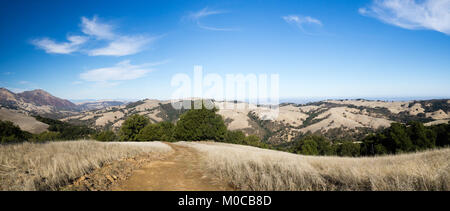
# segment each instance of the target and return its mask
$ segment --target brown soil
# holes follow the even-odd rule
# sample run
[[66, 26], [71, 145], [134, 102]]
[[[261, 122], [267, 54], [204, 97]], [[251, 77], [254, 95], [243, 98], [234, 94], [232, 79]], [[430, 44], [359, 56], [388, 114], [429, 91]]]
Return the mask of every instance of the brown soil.
[[129, 191], [210, 191], [233, 190], [229, 185], [208, 175], [202, 167], [199, 153], [194, 149], [187, 147], [169, 144], [175, 152], [164, 160], [149, 162], [140, 169], [133, 172], [130, 178], [120, 182], [111, 189], [120, 191], [124, 190]]
[[175, 151], [169, 155], [158, 159], [148, 156], [140, 156], [135, 158], [122, 160], [108, 164], [96, 170], [73, 181], [71, 185], [61, 188], [63, 190], [88, 191], [106, 191], [110, 190], [119, 191], [210, 191], [233, 190], [229, 185], [207, 174], [202, 165], [201, 156], [195, 149], [168, 143]]
[[111, 190], [111, 188], [119, 182], [125, 180], [131, 176], [135, 170], [139, 169], [151, 162], [162, 160], [164, 155], [160, 157], [155, 158], [155, 155], [142, 155], [132, 158], [123, 159], [114, 162], [103, 165], [101, 168], [93, 170], [93, 171], [71, 182], [71, 184], [67, 186], [61, 188], [61, 190], [70, 191], [106, 191]]

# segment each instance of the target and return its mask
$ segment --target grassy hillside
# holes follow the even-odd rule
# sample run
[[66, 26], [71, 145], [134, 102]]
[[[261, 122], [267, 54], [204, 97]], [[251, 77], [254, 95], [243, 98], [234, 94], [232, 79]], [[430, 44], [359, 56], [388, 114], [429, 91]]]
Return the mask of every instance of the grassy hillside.
[[1, 107], [0, 112], [0, 120], [6, 121], [10, 121], [14, 123], [20, 127], [23, 131], [26, 131], [34, 134], [38, 134], [47, 131], [49, 125], [46, 124], [37, 120], [33, 117], [19, 112], [15, 110], [6, 109]]
[[157, 157], [172, 151], [170, 147], [160, 142], [136, 143], [131, 142], [123, 143], [104, 143], [92, 141], [67, 141], [65, 142], [51, 142], [43, 144], [26, 143], [9, 145], [0, 145], [0, 190], [57, 190], [58, 188], [83, 175], [110, 162], [124, 158], [133, 157], [143, 154], [147, 154], [154, 157]]
[[[360, 100], [331, 100], [299, 105], [290, 103], [281, 104], [279, 108], [279, 116], [273, 120], [263, 120], [264, 110], [261, 106], [252, 108], [248, 103], [237, 102], [233, 108], [219, 109], [218, 113], [222, 116], [229, 130], [239, 130], [249, 135], [257, 135], [266, 142], [272, 144], [281, 144], [293, 141], [306, 134], [311, 134], [324, 136], [331, 140], [342, 139], [355, 141], [363, 138], [369, 133], [389, 127], [392, 122], [406, 123], [412, 121], [433, 124], [437, 121], [441, 122], [450, 120], [449, 111], [449, 100], [441, 100], [393, 102]], [[181, 115], [187, 111], [185, 109], [179, 110], [173, 108], [170, 101], [162, 101], [146, 99], [138, 102], [91, 111], [82, 112], [61, 120], [71, 123], [82, 124], [98, 129], [104, 129], [118, 131], [125, 120], [134, 114], [145, 115], [154, 123], [165, 121], [176, 123]], [[216, 106], [224, 106], [225, 102], [213, 101]]]
[[178, 144], [195, 148], [204, 154], [204, 162], [211, 173], [228, 182], [238, 189], [243, 190], [261, 191], [270, 190], [300, 190], [304, 191], [347, 190], [369, 190], [373, 191], [394, 190], [402, 191], [419, 190], [450, 190], [450, 148], [432, 150], [418, 153], [366, 158], [351, 158], [306, 156], [239, 145], [205, 142], [183, 142]]

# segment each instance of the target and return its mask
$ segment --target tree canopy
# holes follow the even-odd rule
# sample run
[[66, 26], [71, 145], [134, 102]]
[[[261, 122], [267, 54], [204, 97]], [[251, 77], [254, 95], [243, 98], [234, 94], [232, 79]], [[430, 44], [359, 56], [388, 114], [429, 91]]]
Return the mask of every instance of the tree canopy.
[[177, 140], [188, 141], [196, 141], [207, 140], [224, 141], [227, 128], [221, 116], [216, 114], [217, 110], [216, 108], [208, 109], [203, 106], [201, 109], [193, 109], [188, 111], [181, 116], [176, 126], [174, 135]]
[[150, 122], [149, 118], [148, 117], [136, 114], [134, 114], [125, 120], [119, 132], [121, 141], [138, 141], [138, 135], [144, 127], [146, 127]]

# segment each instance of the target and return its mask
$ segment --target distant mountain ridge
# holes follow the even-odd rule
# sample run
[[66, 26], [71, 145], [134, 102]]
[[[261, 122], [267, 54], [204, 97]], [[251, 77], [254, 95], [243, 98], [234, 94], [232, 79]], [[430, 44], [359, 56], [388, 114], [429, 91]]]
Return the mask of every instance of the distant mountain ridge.
[[86, 111], [93, 110], [102, 109], [113, 106], [119, 106], [124, 104], [126, 103], [122, 101], [112, 100], [98, 100], [94, 101], [84, 102], [78, 103], [76, 104], [79, 110]]
[[[450, 121], [450, 100], [446, 99], [411, 101], [401, 101], [395, 102], [387, 101], [358, 99], [356, 100], [327, 100], [304, 104], [286, 103], [280, 104], [278, 117], [274, 120], [265, 120], [263, 107], [252, 106], [244, 102], [238, 102], [235, 109], [219, 109], [218, 114], [222, 116], [229, 130], [239, 130], [249, 134], [257, 135], [267, 142], [278, 144], [290, 142], [303, 135], [312, 134], [322, 135], [332, 139], [356, 140], [368, 134], [390, 126], [392, 122], [406, 123], [410, 121], [419, 121], [428, 125], [444, 123]], [[27, 114], [35, 114], [76, 124], [82, 124], [93, 128], [118, 130], [126, 119], [133, 114], [145, 115], [153, 122], [170, 121], [175, 123], [186, 110], [178, 110], [172, 107], [170, 100], [163, 101], [151, 99], [147, 99], [128, 103], [117, 101], [99, 101], [79, 103], [75, 104], [69, 101], [55, 97], [42, 90], [37, 90], [16, 94], [6, 89], [0, 88], [0, 106], [13, 110], [17, 110]], [[225, 102], [213, 101], [215, 105], [220, 107]]]
[[26, 91], [19, 93], [15, 93], [5, 88], [0, 88], [0, 106], [5, 108], [24, 111], [33, 114], [61, 114], [57, 116], [71, 115], [73, 112], [77, 112], [89, 110], [101, 109], [112, 106], [116, 106], [124, 104], [124, 102], [118, 101], [102, 101], [88, 102], [76, 104], [68, 100], [59, 98], [54, 96], [47, 92], [41, 89], [31, 90], [33, 91]]
[[[362, 100], [330, 100], [304, 104], [284, 103], [279, 105], [279, 113], [276, 120], [264, 120], [264, 111], [261, 107], [253, 108], [247, 103], [239, 102], [236, 108], [240, 107], [243, 109], [219, 109], [218, 114], [222, 116], [229, 130], [240, 130], [247, 134], [259, 135], [266, 142], [278, 144], [289, 142], [300, 136], [311, 133], [325, 136], [331, 139], [357, 140], [368, 134], [390, 126], [394, 122], [406, 123], [410, 121], [419, 121], [428, 125], [446, 122], [450, 121], [450, 100], [444, 99], [436, 100], [391, 102]], [[126, 119], [133, 114], [145, 115], [153, 122], [170, 121], [175, 123], [184, 111], [174, 109], [169, 101], [162, 101], [150, 99], [146, 99], [125, 105], [108, 107], [104, 109], [83, 112], [60, 120], [69, 122], [86, 124], [94, 128], [118, 130]], [[213, 101], [216, 106], [221, 106], [224, 102]]]
[[34, 108], [38, 113], [42, 111], [78, 111], [77, 105], [67, 100], [56, 97], [43, 90], [39, 89], [18, 93], [16, 94], [5, 88], [0, 88], [0, 105], [7, 108], [17, 109], [19, 110], [21, 109], [32, 112]]
[[79, 109], [78, 108], [77, 105], [67, 100], [56, 97], [43, 90], [39, 89], [34, 90], [30, 91], [25, 91], [21, 93], [18, 93], [17, 96], [21, 97], [25, 102], [34, 104], [38, 106], [51, 106], [59, 110], [75, 111]]

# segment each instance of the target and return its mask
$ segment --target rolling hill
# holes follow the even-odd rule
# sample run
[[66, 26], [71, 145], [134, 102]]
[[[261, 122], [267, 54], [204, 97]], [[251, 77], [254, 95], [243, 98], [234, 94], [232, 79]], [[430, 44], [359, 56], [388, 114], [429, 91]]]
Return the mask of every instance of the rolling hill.
[[[412, 101], [404, 102], [393, 102], [358, 100], [331, 100], [305, 104], [280, 104], [278, 117], [274, 120], [264, 120], [265, 111], [264, 107], [252, 106], [246, 103], [237, 103], [236, 109], [221, 109], [217, 112], [224, 118], [225, 122], [230, 130], [240, 130], [248, 134], [255, 134], [261, 137], [265, 141], [276, 144], [288, 142], [301, 135], [310, 133], [323, 135], [329, 138], [349, 139], [353, 140], [363, 137], [368, 133], [388, 127], [393, 122], [401, 122], [418, 121], [429, 124], [435, 124], [449, 121], [449, 100]], [[103, 109], [82, 112], [61, 120], [80, 124], [87, 124], [96, 128], [104, 128], [118, 130], [126, 118], [134, 114], [146, 115], [153, 122], [169, 121], [175, 122], [184, 111], [174, 109], [169, 101], [162, 101], [148, 99], [124, 105], [114, 106]], [[223, 106], [224, 102], [213, 101], [216, 106]]]
[[47, 131], [48, 125], [37, 120], [33, 117], [15, 110], [8, 109], [4, 108], [0, 108], [0, 120], [5, 120], [13, 122], [23, 130], [34, 134], [38, 134]]
[[[446, 99], [436, 100], [391, 102], [385, 101], [374, 101], [359, 99], [357, 100], [328, 100], [305, 104], [282, 103], [278, 107], [279, 111], [276, 119], [268, 120], [265, 117], [267, 111], [265, 107], [241, 102], [234, 103], [232, 108], [225, 107], [226, 102], [212, 101], [216, 107], [222, 108], [218, 112], [222, 117], [230, 130], [240, 130], [247, 134], [258, 135], [263, 141], [274, 144], [279, 144], [290, 142], [300, 136], [307, 134], [315, 134], [322, 135], [331, 139], [345, 139], [354, 140], [359, 139], [371, 132], [377, 131], [387, 127], [393, 122], [406, 123], [410, 121], [418, 121], [429, 125], [449, 122], [450, 100]], [[180, 116], [185, 110], [174, 109], [170, 101], [163, 101], [152, 99], [147, 99], [125, 104], [119, 101], [95, 101], [75, 104], [69, 101], [55, 97], [42, 90], [36, 90], [16, 94], [6, 89], [0, 88], [0, 106], [5, 109], [13, 110], [26, 115], [39, 115], [72, 123], [86, 125], [92, 128], [118, 130], [126, 119], [133, 114], [145, 115], [154, 123], [164, 121], [176, 122]], [[176, 103], [190, 103], [191, 100], [180, 101]], [[18, 121], [13, 121], [18, 125]]]
[[39, 115], [56, 119], [77, 114], [82, 111], [86, 111], [98, 109], [103, 109], [112, 106], [122, 105], [125, 102], [109, 100], [85, 102], [75, 104], [68, 100], [56, 97], [45, 91], [40, 89], [18, 93], [14, 93], [9, 90], [4, 88], [0, 88], [0, 107], [19, 111], [31, 115]]

